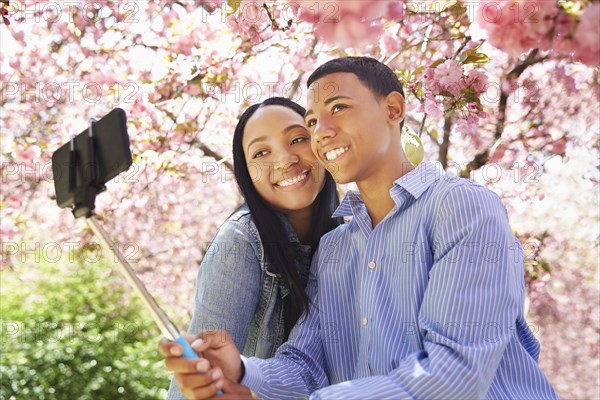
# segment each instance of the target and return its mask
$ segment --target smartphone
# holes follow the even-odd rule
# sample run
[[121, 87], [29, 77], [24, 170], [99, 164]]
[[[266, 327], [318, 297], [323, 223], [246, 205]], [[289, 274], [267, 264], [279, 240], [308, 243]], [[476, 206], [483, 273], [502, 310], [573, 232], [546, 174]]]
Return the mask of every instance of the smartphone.
[[89, 127], [84, 130], [73, 139], [56, 150], [52, 156], [52, 166], [57, 205], [62, 208], [76, 206], [86, 194], [90, 186], [94, 186], [100, 194], [105, 188], [105, 183], [130, 167], [132, 163], [129, 138], [127, 131], [125, 112], [121, 108], [116, 108], [110, 112], [92, 125], [92, 137], [89, 136]]

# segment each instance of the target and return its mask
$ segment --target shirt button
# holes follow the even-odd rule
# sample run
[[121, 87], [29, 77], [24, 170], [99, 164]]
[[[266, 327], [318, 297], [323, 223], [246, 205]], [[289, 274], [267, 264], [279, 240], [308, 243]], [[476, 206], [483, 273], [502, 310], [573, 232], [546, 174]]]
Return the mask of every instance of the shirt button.
[[368, 264], [368, 266], [370, 269], [374, 269], [376, 267], [376, 263], [374, 261], [370, 261]]
[[362, 321], [363, 326], [366, 326], [368, 322], [367, 318], [365, 316]]

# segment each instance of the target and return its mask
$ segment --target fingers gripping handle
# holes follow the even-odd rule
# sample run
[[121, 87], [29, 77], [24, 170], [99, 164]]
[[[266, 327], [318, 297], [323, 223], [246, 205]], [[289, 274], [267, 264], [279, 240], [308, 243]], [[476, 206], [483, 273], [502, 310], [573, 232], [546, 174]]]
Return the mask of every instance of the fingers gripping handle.
[[177, 343], [183, 348], [183, 352], [182, 356], [186, 358], [194, 359], [198, 359], [199, 357], [198, 356], [191, 346], [186, 340], [183, 335], [181, 335], [174, 341]]
[[[182, 347], [183, 351], [182, 356], [186, 358], [193, 359], [198, 359], [199, 357], [195, 351], [191, 346], [186, 340], [183, 335], [181, 335], [175, 339], [175, 342], [179, 344]], [[220, 395], [224, 394], [223, 393], [220, 389], [217, 393]]]

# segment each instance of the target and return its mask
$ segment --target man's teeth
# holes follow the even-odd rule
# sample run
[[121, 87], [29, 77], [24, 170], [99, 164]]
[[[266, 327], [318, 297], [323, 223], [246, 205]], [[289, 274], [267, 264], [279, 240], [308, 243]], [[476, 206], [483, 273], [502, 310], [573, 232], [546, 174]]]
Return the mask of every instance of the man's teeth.
[[347, 151], [348, 151], [349, 147], [341, 147], [343, 148], [338, 148], [327, 152], [325, 155], [325, 156], [328, 161], [332, 161], [339, 157], [339, 156]]
[[285, 187], [293, 185], [305, 179], [307, 175], [307, 173], [304, 173], [302, 174], [290, 179], [278, 182], [277, 185], [281, 187]]

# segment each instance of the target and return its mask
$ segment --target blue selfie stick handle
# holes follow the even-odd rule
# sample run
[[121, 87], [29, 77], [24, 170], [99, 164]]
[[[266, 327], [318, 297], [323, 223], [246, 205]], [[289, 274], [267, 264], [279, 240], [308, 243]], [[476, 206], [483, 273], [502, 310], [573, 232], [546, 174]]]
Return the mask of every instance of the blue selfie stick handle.
[[198, 359], [199, 357], [188, 342], [186, 340], [183, 335], [181, 335], [174, 341], [177, 343], [183, 348], [183, 352], [182, 356], [186, 358], [194, 359]]
[[[199, 359], [199, 357], [195, 351], [187, 341], [182, 334], [174, 341], [177, 343], [183, 348], [183, 352], [182, 356], [185, 358], [194, 359]], [[217, 393], [221, 396], [223, 394], [221, 390], [220, 389]]]

